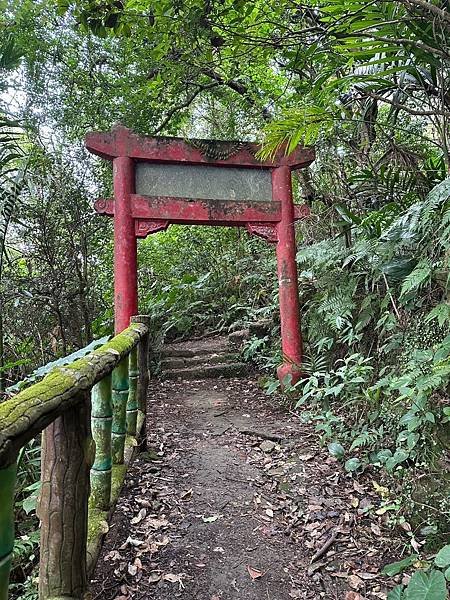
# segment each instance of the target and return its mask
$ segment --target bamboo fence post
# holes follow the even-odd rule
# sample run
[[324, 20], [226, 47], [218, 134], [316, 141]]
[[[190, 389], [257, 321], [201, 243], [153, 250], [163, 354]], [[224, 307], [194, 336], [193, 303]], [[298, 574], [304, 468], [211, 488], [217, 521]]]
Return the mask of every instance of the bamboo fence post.
[[92, 410], [91, 421], [92, 433], [95, 444], [95, 459], [91, 471], [91, 496], [94, 507], [100, 510], [106, 511], [110, 509], [112, 466], [111, 439], [112, 431], [112, 402], [111, 393], [112, 379], [110, 374], [93, 387], [91, 396], [92, 400]]
[[113, 371], [112, 376], [112, 408], [113, 412], [112, 427], [112, 454], [113, 464], [124, 464], [124, 453], [126, 433], [126, 412], [129, 390], [128, 367], [128, 356], [121, 361]]
[[148, 315], [138, 315], [131, 318], [131, 322], [144, 324], [147, 328], [147, 332], [140, 340], [137, 351], [138, 355], [137, 361], [138, 365], [138, 383], [137, 387], [138, 407], [142, 415], [143, 421], [140, 433], [140, 446], [141, 450], [145, 450], [146, 446], [146, 436], [147, 396], [150, 376], [148, 367], [149, 357], [149, 340], [150, 318]]
[[14, 544], [14, 491], [16, 478], [17, 466], [16, 461], [14, 463], [0, 469], [0, 600], [7, 600], [8, 596], [9, 579], [12, 557], [12, 552]]
[[137, 349], [135, 346], [131, 351], [129, 357], [129, 391], [126, 412], [126, 426], [127, 434], [136, 437], [138, 408], [138, 398], [137, 394], [138, 374]]
[[43, 431], [42, 440], [41, 478], [42, 484], [38, 507], [38, 514], [41, 521], [40, 565], [39, 578], [39, 600], [80, 600], [87, 590], [86, 553], [89, 485], [89, 474], [93, 449], [92, 439], [90, 433], [90, 392], [82, 392], [78, 403], [69, 408]]

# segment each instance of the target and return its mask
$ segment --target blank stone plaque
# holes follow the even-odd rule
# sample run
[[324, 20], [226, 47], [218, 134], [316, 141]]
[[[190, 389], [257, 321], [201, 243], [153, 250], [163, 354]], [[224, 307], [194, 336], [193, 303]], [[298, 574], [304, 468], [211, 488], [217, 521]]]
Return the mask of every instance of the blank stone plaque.
[[271, 171], [264, 169], [185, 165], [145, 163], [136, 163], [136, 194], [150, 196], [221, 200], [251, 201], [272, 202]]

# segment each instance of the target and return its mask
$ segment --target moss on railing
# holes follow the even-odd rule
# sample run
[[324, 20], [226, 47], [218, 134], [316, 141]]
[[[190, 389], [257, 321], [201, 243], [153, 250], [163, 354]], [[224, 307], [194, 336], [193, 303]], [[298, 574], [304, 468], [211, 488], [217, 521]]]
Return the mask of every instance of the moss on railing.
[[0, 469], [14, 462], [18, 450], [66, 410], [79, 402], [80, 393], [90, 390], [96, 383], [112, 372], [116, 366], [138, 343], [147, 331], [145, 325], [133, 323], [130, 327], [86, 357], [78, 360], [68, 366], [57, 368], [46, 376], [41, 382], [33, 385], [0, 405]]

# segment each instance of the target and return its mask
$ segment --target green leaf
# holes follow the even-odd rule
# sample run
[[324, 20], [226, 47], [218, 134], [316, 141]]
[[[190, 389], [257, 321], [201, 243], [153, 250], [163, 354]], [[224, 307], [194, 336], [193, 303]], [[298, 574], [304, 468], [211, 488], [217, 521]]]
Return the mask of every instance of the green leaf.
[[422, 259], [417, 265], [414, 269], [404, 280], [402, 285], [400, 297], [402, 298], [409, 293], [417, 291], [420, 287], [429, 281], [432, 271], [431, 267], [426, 259]]
[[440, 549], [435, 558], [435, 563], [437, 567], [443, 568], [448, 567], [450, 564], [450, 545], [447, 545]]
[[444, 575], [441, 571], [433, 570], [428, 574], [422, 571], [414, 573], [407, 587], [407, 600], [446, 600], [447, 596], [447, 590], [446, 581]]
[[407, 437], [407, 445], [409, 450], [411, 450], [415, 447], [417, 443], [420, 438], [420, 435], [416, 433], [409, 433]]
[[386, 468], [388, 471], [392, 471], [397, 466], [409, 458], [409, 455], [405, 450], [401, 449], [397, 449], [392, 458], [388, 459], [386, 463]]
[[394, 576], [402, 572], [416, 562], [418, 558], [418, 554], [413, 554], [401, 560], [387, 565], [382, 569], [382, 573], [390, 577]]
[[328, 445], [328, 450], [330, 454], [336, 458], [340, 459], [343, 458], [344, 454], [345, 454], [345, 450], [343, 446], [337, 442], [333, 442]]
[[346, 461], [345, 464], [345, 470], [348, 472], [353, 472], [357, 471], [360, 467], [361, 463], [360, 459], [355, 457], [356, 458], [351, 458]]
[[397, 281], [401, 281], [413, 271], [417, 263], [417, 260], [413, 258], [395, 258], [390, 261], [380, 266], [381, 272], [391, 279]]
[[404, 598], [403, 589], [404, 589], [402, 585], [398, 585], [392, 590], [388, 593], [387, 600], [403, 600]]
[[[445, 303], [441, 303], [433, 308], [430, 312], [425, 318], [425, 322], [430, 322], [437, 319], [439, 326], [442, 327], [444, 323], [450, 320], [450, 305]], [[449, 353], [442, 357], [445, 358]]]
[[24, 499], [22, 503], [23, 510], [24, 510], [27, 515], [36, 510], [37, 502], [39, 494], [39, 491], [35, 491]]

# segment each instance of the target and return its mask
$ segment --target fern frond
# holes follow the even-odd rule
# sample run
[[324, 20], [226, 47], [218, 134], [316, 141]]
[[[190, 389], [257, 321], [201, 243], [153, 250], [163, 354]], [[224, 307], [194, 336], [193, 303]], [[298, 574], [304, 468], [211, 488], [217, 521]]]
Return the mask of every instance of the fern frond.
[[410, 274], [406, 276], [403, 282], [401, 290], [400, 298], [404, 298], [409, 293], [417, 291], [430, 280], [432, 271], [432, 267], [427, 259], [422, 259]]

